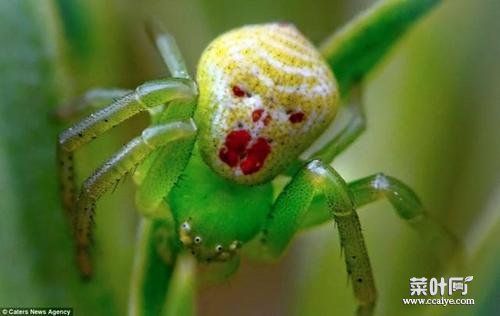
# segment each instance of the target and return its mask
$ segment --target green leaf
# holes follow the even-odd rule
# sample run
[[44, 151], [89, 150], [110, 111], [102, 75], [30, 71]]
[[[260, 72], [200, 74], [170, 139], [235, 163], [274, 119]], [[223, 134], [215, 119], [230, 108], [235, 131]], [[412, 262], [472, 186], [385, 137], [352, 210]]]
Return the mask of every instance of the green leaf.
[[53, 119], [52, 112], [57, 102], [56, 85], [61, 78], [55, 75], [60, 70], [54, 49], [54, 40], [57, 36], [53, 21], [55, 15], [49, 1], [0, 1], [0, 4], [0, 78], [0, 208], [2, 218], [0, 222], [0, 252], [2, 256], [0, 267], [0, 306], [62, 306], [73, 307], [81, 315], [108, 315], [116, 313], [109, 291], [99, 278], [88, 284], [82, 282], [75, 271], [73, 247], [59, 203], [55, 164], [55, 142], [61, 127]]
[[322, 46], [322, 52], [335, 73], [342, 95], [348, 94], [349, 90], [366, 76], [398, 41], [408, 28], [437, 4], [441, 0], [388, 0], [381, 1], [361, 14], [356, 18], [329, 38]]

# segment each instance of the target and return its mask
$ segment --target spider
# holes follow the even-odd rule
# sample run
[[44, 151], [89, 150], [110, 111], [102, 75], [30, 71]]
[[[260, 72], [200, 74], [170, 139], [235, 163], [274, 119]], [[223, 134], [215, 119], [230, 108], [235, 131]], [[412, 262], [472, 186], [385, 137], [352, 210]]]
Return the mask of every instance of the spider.
[[[136, 204], [139, 211], [150, 220], [144, 231], [146, 242], [153, 243], [153, 255], [161, 257], [165, 265], [186, 274], [186, 262], [193, 260], [221, 268], [211, 273], [230, 274], [236, 269], [240, 252], [246, 250], [254, 258], [266, 259], [279, 257], [299, 230], [334, 220], [337, 227], [348, 273], [358, 304], [358, 314], [372, 314], [377, 297], [372, 270], [356, 209], [382, 198], [388, 199], [399, 216], [419, 231], [428, 242], [447, 246], [452, 238], [447, 231], [428, 216], [419, 199], [409, 187], [393, 177], [380, 173], [347, 183], [329, 163], [361, 134], [365, 127], [359, 86], [364, 73], [382, 57], [390, 44], [372, 37], [380, 16], [388, 17], [407, 3], [421, 9], [414, 19], [433, 6], [426, 2], [383, 2], [333, 36], [319, 51], [292, 24], [276, 23], [244, 26], [223, 34], [210, 43], [201, 56], [195, 80], [191, 79], [174, 39], [154, 25], [150, 33], [173, 77], [143, 83], [134, 90], [93, 90], [63, 110], [73, 112], [98, 104], [111, 103], [59, 134], [58, 150], [62, 203], [73, 228], [78, 266], [83, 276], [89, 277], [92, 272], [90, 253], [92, 220], [97, 200], [132, 170], [137, 184]], [[151, 125], [122, 148], [86, 179], [78, 192], [74, 181], [73, 156], [76, 150], [128, 118], [142, 111], [151, 113]], [[351, 118], [339, 132], [304, 159], [303, 154], [334, 120], [339, 109], [351, 112]], [[401, 35], [411, 21], [386, 21], [394, 39]], [[274, 180], [283, 175], [290, 177], [283, 189], [273, 185]], [[162, 243], [151, 232], [158, 231], [158, 225], [164, 228]], [[150, 260], [148, 251], [143, 251], [139, 263]], [[147, 270], [138, 282], [148, 281]], [[366, 51], [365, 47], [372, 47], [375, 53]], [[362, 58], [367, 52], [372, 57]]]

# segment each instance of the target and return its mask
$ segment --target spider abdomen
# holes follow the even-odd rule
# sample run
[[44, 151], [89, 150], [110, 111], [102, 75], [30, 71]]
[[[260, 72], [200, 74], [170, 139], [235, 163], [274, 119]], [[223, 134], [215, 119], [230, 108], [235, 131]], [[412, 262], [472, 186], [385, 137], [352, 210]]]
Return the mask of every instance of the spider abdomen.
[[240, 183], [254, 184], [269, 180], [279, 173], [315, 140], [318, 135], [324, 130], [335, 116], [338, 100], [338, 92], [334, 76], [314, 46], [291, 24], [270, 24], [247, 26], [229, 32], [217, 38], [206, 48], [200, 60], [197, 76], [200, 92], [196, 120], [200, 130], [200, 149], [205, 160], [213, 170], [224, 177]]

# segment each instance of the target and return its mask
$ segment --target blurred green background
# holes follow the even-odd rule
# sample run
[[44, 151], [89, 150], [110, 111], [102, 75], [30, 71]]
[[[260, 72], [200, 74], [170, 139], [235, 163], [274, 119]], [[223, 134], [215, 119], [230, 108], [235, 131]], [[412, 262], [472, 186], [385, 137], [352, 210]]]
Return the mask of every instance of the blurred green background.
[[[199, 54], [212, 38], [224, 31], [244, 24], [271, 21], [291, 21], [314, 42], [319, 42], [373, 2], [347, 0], [233, 1], [229, 0], [153, 1], [114, 0], [100, 1], [0, 0], [0, 306], [73, 306], [77, 315], [126, 315], [128, 288], [138, 216], [133, 205], [133, 186], [130, 180], [99, 202], [96, 219], [96, 275], [90, 283], [81, 283], [75, 268], [71, 243], [58, 200], [54, 157], [57, 134], [66, 126], [54, 119], [53, 112], [57, 104], [94, 87], [133, 87], [146, 80], [165, 75], [167, 71], [143, 31], [143, 22], [154, 16], [162, 20], [169, 31], [175, 35], [193, 74]], [[467, 257], [462, 267], [447, 271], [437, 270], [437, 260], [415, 233], [397, 217], [385, 201], [363, 208], [360, 215], [379, 293], [378, 315], [495, 315], [500, 307], [500, 110], [498, 103], [500, 99], [500, 1], [447, 0], [413, 28], [369, 77], [365, 84], [368, 129], [356, 144], [334, 162], [335, 168], [348, 180], [383, 171], [409, 183], [421, 197], [431, 213], [464, 241]], [[274, 265], [243, 261], [239, 274], [222, 284], [201, 289], [198, 300], [199, 315], [301, 315], [351, 315], [355, 306], [333, 225], [329, 224], [300, 235], [284, 258]], [[475, 306], [404, 306], [400, 299], [409, 297], [409, 277], [474, 276], [467, 298], [475, 298]], [[78, 173], [81, 181], [95, 167], [148, 123], [145, 115], [134, 119], [78, 152]]]

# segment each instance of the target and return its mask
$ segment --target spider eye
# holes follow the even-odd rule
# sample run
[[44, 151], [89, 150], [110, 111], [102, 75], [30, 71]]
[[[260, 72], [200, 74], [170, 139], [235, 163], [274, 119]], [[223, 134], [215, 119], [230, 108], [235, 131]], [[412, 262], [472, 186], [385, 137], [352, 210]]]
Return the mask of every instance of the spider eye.
[[217, 253], [218, 252], [222, 252], [223, 248], [223, 246], [221, 245], [217, 245], [216, 248]]
[[185, 231], [189, 231], [191, 227], [190, 227], [189, 223], [185, 222], [182, 224], [181, 225], [181, 229]]
[[202, 242], [202, 238], [200, 236], [196, 236], [194, 239], [194, 241], [197, 245], [198, 244]]
[[236, 240], [232, 242], [230, 246], [229, 245], [230, 250], [234, 251], [239, 248], [240, 248], [241, 244], [239, 241]]

